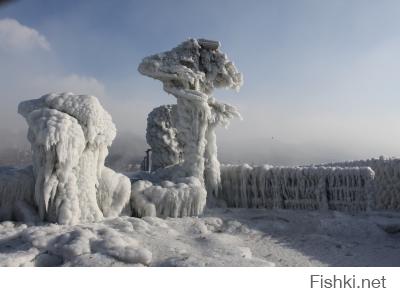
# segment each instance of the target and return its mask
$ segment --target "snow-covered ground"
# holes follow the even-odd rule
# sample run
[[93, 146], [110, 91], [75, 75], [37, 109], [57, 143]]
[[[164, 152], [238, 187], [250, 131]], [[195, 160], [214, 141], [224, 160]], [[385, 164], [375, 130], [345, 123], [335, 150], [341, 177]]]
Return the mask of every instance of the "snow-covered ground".
[[97, 223], [70, 226], [51, 224], [36, 226], [10, 222], [0, 223], [0, 266], [143, 266], [342, 266], [400, 266], [400, 213], [376, 213], [351, 215], [338, 212], [252, 209], [210, 209], [202, 217], [173, 219], [120, 217]]

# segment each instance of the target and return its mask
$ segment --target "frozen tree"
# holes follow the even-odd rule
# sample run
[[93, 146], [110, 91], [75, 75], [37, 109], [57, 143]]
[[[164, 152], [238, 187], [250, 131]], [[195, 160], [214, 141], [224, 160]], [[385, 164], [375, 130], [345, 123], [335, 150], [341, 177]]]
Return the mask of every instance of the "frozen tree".
[[[173, 163], [168, 167], [159, 169], [153, 174], [160, 179], [172, 179], [189, 177], [200, 181], [189, 184], [210, 189], [209, 194], [218, 191], [220, 181], [215, 132], [215, 126], [220, 123], [226, 123], [231, 117], [239, 115], [236, 109], [229, 105], [216, 102], [212, 95], [214, 88], [232, 88], [238, 90], [242, 83], [242, 76], [236, 69], [232, 62], [228, 60], [227, 56], [219, 50], [220, 44], [218, 42], [201, 39], [189, 39], [170, 51], [145, 58], [139, 66], [139, 72], [145, 75], [161, 81], [166, 92], [175, 96], [177, 100], [176, 111], [177, 116], [167, 126], [176, 121], [175, 134], [169, 131], [163, 132], [164, 126], [153, 133], [149, 130], [151, 139], [163, 139], [152, 144], [156, 149], [163, 147], [169, 137], [158, 136], [159, 131], [163, 135], [176, 135], [176, 143], [181, 145], [181, 153], [178, 149], [183, 162]], [[133, 201], [137, 200], [144, 190], [140, 187], [133, 187]], [[198, 201], [201, 205], [205, 205], [205, 198], [199, 196]], [[194, 214], [198, 212], [178, 211], [177, 213]], [[158, 117], [152, 117], [153, 122], [157, 122]], [[195, 191], [202, 195], [206, 191]], [[151, 204], [151, 197], [147, 197], [147, 201]], [[201, 206], [192, 209], [200, 210]], [[175, 215], [175, 212], [164, 215]], [[167, 151], [168, 156], [176, 154], [171, 154]]]
[[69, 93], [49, 94], [37, 99], [22, 102], [19, 106], [19, 113], [24, 116], [29, 126], [28, 137], [32, 147], [33, 154], [34, 200], [40, 219], [65, 224], [74, 224], [80, 222], [98, 221], [104, 217], [119, 215], [128, 203], [130, 195], [130, 182], [128, 178], [112, 171], [104, 166], [105, 159], [108, 153], [108, 149], [116, 135], [116, 129], [111, 117], [103, 108], [94, 96], [76, 95]]

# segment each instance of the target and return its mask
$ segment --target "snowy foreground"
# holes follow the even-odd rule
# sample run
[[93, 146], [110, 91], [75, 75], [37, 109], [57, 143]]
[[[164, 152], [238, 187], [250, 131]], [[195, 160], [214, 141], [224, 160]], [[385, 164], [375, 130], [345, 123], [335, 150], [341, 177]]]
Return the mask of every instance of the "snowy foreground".
[[328, 212], [252, 209], [211, 209], [199, 218], [181, 218], [173, 219], [120, 217], [95, 223], [70, 226], [51, 224], [36, 226], [10, 222], [0, 223], [0, 266], [200, 266], [400, 266], [400, 213], [381, 213], [359, 214], [355, 216], [339, 212]]

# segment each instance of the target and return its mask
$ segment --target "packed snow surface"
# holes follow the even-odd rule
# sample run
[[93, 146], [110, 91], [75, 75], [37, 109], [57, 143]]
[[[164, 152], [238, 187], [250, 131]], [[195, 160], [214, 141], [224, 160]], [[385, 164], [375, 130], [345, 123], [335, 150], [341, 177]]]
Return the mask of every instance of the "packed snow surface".
[[400, 266], [400, 214], [387, 212], [383, 213], [374, 212], [351, 215], [334, 211], [317, 212], [313, 211], [256, 209], [214, 209], [206, 211], [202, 217], [168, 218], [145, 217], [142, 219], [124, 216], [95, 223], [82, 223], [75, 226], [50, 224], [32, 225], [9, 222], [0, 223], [0, 266]]

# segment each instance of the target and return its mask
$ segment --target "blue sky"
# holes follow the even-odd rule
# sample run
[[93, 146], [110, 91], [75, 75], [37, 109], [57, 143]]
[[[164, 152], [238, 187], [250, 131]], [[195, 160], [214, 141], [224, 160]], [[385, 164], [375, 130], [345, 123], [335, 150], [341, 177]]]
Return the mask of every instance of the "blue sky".
[[[277, 164], [301, 164], [335, 160], [400, 155], [399, 125], [400, 61], [400, 1], [284, 1], [155, 1], [76, 1], [20, 0], [0, 7], [0, 64], [0, 97], [3, 113], [0, 132], [6, 135], [11, 132], [3, 122], [13, 122], [13, 131], [27, 129], [23, 122], [15, 112], [19, 100], [38, 97], [50, 91], [70, 91], [95, 94], [111, 112], [121, 134], [143, 142], [146, 114], [155, 106], [174, 102], [174, 98], [163, 93], [160, 83], [139, 75], [136, 69], [141, 59], [149, 54], [167, 50], [189, 37], [202, 37], [220, 40], [224, 50], [244, 75], [245, 82], [241, 91], [237, 93], [221, 90], [216, 93], [219, 100], [238, 105], [245, 120], [233, 122], [229, 130], [219, 130], [219, 148], [222, 159], [240, 162], [259, 162]], [[9, 41], [10, 35], [22, 35], [17, 44]], [[37, 34], [21, 34], [22, 28], [33, 29]], [[18, 25], [1, 22], [5, 19], [18, 21]]]

